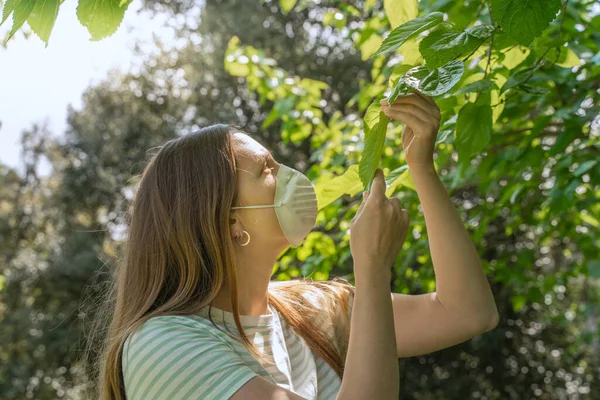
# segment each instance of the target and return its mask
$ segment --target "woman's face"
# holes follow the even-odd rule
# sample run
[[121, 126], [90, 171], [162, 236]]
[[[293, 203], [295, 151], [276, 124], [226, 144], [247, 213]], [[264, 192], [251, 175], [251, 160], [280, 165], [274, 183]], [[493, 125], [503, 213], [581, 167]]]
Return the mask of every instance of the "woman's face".
[[[246, 134], [240, 133], [233, 133], [237, 165], [238, 202], [235, 206], [273, 205], [276, 191], [276, 178], [279, 166], [266, 148]], [[232, 210], [231, 231], [232, 237], [245, 230], [251, 234], [251, 242], [249, 246], [256, 245], [289, 245], [281, 229], [273, 207], [268, 208], [248, 209], [240, 209]], [[244, 235], [239, 241], [243, 242], [248, 238]]]

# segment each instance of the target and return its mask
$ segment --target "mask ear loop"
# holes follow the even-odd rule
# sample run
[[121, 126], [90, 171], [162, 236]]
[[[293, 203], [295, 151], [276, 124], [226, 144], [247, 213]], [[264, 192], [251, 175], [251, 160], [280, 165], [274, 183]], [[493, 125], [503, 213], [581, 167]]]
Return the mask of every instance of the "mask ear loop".
[[[254, 177], [255, 175], [251, 172], [244, 169], [238, 168], [236, 168], [236, 171], [243, 171], [248, 173]], [[232, 210], [241, 208], [243, 207], [233, 207], [231, 208]]]
[[[257, 206], [253, 206], [235, 207], [231, 207], [231, 210], [249, 208], [266, 208], [272, 207], [274, 208], [279, 206], [275, 205], [255, 205]], [[250, 172], [243, 169], [238, 168], [237, 170], [241, 170], [242, 171], [247, 172], [254, 176], [255, 175]], [[271, 169], [275, 168], [276, 167], [272, 167]]]
[[246, 169], [236, 168], [236, 170], [241, 171], [247, 172], [248, 173], [254, 177], [255, 177], [255, 173], [254, 175], [251, 171], [244, 170]]

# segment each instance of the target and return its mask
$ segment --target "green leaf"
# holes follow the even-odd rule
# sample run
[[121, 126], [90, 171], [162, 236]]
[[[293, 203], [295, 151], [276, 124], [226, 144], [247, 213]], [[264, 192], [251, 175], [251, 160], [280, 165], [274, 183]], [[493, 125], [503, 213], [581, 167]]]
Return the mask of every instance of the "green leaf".
[[439, 12], [434, 12], [423, 16], [416, 18], [401, 25], [394, 29], [386, 38], [379, 49], [370, 57], [372, 57], [389, 52], [394, 51], [400, 47], [405, 41], [420, 33], [437, 25], [443, 21], [443, 13]]
[[475, 92], [478, 93], [485, 93], [489, 92], [496, 86], [493, 82], [483, 79], [469, 84], [464, 86], [454, 93], [456, 95]]
[[455, 145], [458, 151], [459, 159], [469, 161], [477, 154], [484, 150], [490, 141], [492, 133], [492, 111], [489, 100], [489, 95], [481, 95], [477, 103], [466, 103], [459, 112], [457, 120], [456, 129]]
[[420, 82], [418, 89], [424, 94], [430, 96], [436, 96], [447, 92], [458, 83], [464, 72], [464, 61], [456, 60], [448, 63], [443, 66], [432, 71]]
[[369, 106], [365, 112], [365, 115], [363, 119], [365, 124], [369, 129], [373, 129], [379, 123], [381, 110], [381, 105], [377, 102], [372, 102]]
[[366, 120], [365, 121], [364, 129], [365, 135], [364, 143], [365, 141], [364, 150], [359, 165], [359, 175], [366, 191], [370, 191], [371, 186], [376, 170], [379, 166], [388, 125], [389, 119], [382, 110], [380, 111], [377, 123], [370, 129]]
[[394, 192], [397, 187], [402, 185], [416, 191], [408, 166], [408, 165], [404, 165], [389, 172], [385, 178], [386, 186], [386, 190], [385, 192], [386, 196], [391, 196]]
[[48, 41], [56, 19], [59, 8], [59, 0], [38, 0], [27, 20], [28, 24], [32, 30], [40, 39], [46, 43], [46, 48], [48, 45]]
[[508, 69], [512, 69], [516, 67], [527, 58], [530, 53], [530, 49], [519, 45], [502, 51], [504, 58], [501, 63], [503, 65]]
[[407, 164], [405, 164], [389, 172], [387, 176], [385, 176], [386, 187], [390, 185], [397, 179], [407, 171], [409, 167]]
[[438, 133], [435, 145], [437, 145], [441, 143], [445, 143], [445, 142], [449, 136], [453, 133], [453, 130], [449, 129], [445, 130], [443, 130], [439, 132]]
[[275, 107], [273, 108], [272, 108], [270, 112], [266, 118], [261, 125], [261, 128], [264, 129], [268, 128], [272, 123], [276, 121], [280, 114], [279, 113]]
[[243, 77], [248, 76], [250, 72], [250, 68], [248, 64], [244, 64], [237, 62], [230, 62], [226, 64], [226, 69], [229, 74], [233, 76], [238, 76]]
[[394, 104], [396, 100], [399, 95], [403, 95], [407, 93], [409, 88], [404, 82], [401, 77], [396, 84], [392, 91], [388, 97], [388, 103], [390, 104]]
[[233, 63], [229, 63], [227, 70], [231, 75], [236, 76], [248, 76], [250, 73], [250, 67], [246, 64], [241, 64], [237, 62], [231, 62]]
[[596, 228], [598, 228], [600, 225], [600, 221], [591, 215], [587, 213], [580, 213], [580, 216], [581, 220], [587, 223]]
[[526, 303], [526, 296], [522, 294], [518, 294], [511, 297], [511, 301], [513, 308], [514, 312], [518, 312]]
[[409, 70], [414, 67], [413, 65], [409, 64], [401, 64], [397, 66], [396, 66], [390, 76], [388, 81], [389, 85], [391, 88], [395, 87], [401, 76], [403, 75]]
[[582, 175], [592, 168], [597, 164], [597, 160], [590, 160], [581, 164], [573, 173], [573, 175], [577, 177]]
[[502, 87], [499, 94], [501, 94], [507, 90], [516, 86], [520, 85], [526, 81], [530, 78], [537, 68], [536, 66], [532, 66], [527, 68], [519, 70], [513, 73]]
[[297, 1], [298, 0], [280, 0], [280, 5], [283, 13], [286, 14], [294, 7]]
[[[404, 82], [402, 76], [415, 67], [411, 66], [413, 65], [403, 64], [395, 68], [390, 77], [390, 80], [392, 91], [388, 97], [388, 102], [393, 105], [400, 94], [406, 94], [409, 88]], [[397, 75], [398, 79], [392, 79]]]
[[509, 35], [523, 45], [527, 46], [548, 27], [550, 23], [555, 17], [561, 6], [561, 0], [492, 0], [491, 5], [492, 17]]
[[299, 143], [308, 137], [309, 137], [312, 131], [312, 125], [309, 123], [299, 123], [301, 124], [296, 123], [290, 131], [290, 141], [293, 143]]
[[20, 1], [18, 0], [7, 0], [4, 4], [2, 16], [2, 21], [1, 19], [0, 25], [4, 23], [5, 21], [14, 10], [16, 3]]
[[369, 37], [360, 47], [361, 53], [361, 57], [363, 61], [366, 60], [378, 49], [382, 42], [382, 38], [377, 34], [373, 33]]
[[511, 195], [510, 200], [509, 200], [511, 204], [515, 204], [517, 198], [519, 193], [524, 189], [524, 186], [521, 184], [517, 184], [515, 187], [515, 188]]
[[418, 0], [384, 0], [384, 10], [392, 28], [395, 28], [417, 17], [418, 15]]
[[581, 65], [581, 61], [577, 55], [570, 48], [566, 47], [561, 47], [561, 51], [558, 62], [555, 64], [564, 68], [571, 68], [575, 66]]
[[474, 38], [478, 39], [482, 41], [486, 39], [491, 36], [495, 29], [492, 25], [481, 24], [476, 26], [465, 29], [464, 33], [466, 33], [469, 38]]
[[448, 29], [437, 29], [422, 40], [419, 45], [419, 51], [425, 60], [428, 68], [436, 68], [453, 59], [460, 55], [462, 52], [462, 47], [465, 43], [467, 39], [467, 35], [464, 32], [462, 33]]
[[418, 50], [418, 44], [420, 40], [416, 36], [415, 38], [411, 38], [404, 42], [401, 47], [399, 51], [403, 58], [402, 62], [406, 64], [419, 65], [423, 63], [424, 61]]
[[399, 79], [388, 98], [390, 105], [394, 103], [398, 96], [410, 92], [411, 88], [415, 89], [428, 96], [437, 96], [447, 92], [460, 80], [464, 71], [464, 66], [463, 61], [452, 61], [441, 67], [431, 70], [424, 66], [420, 66], [414, 67], [409, 70]]
[[377, 2], [377, 0], [365, 0], [364, 5], [364, 11], [365, 13], [371, 10]]
[[290, 113], [290, 112], [294, 107], [295, 102], [296, 100], [296, 96], [290, 96], [276, 101], [274, 105], [274, 109], [277, 110], [278, 114], [281, 115], [285, 115]]
[[480, 25], [475, 27], [469, 28], [462, 32], [458, 32], [450, 29], [438, 29], [430, 34], [421, 41], [419, 45], [419, 51], [425, 60], [428, 68], [436, 68], [464, 54], [470, 53], [482, 44], [491, 34], [494, 28], [489, 25]]
[[[29, 16], [34, 7], [36, 0], [15, 0], [14, 5], [12, 3], [11, 5], [14, 11], [13, 16], [13, 25], [6, 40], [7, 41], [11, 39], [19, 28], [20, 28]], [[7, 12], [6, 17], [9, 16]]]
[[339, 176], [333, 177], [325, 175], [321, 175], [315, 184], [315, 191], [317, 196], [318, 208], [320, 210], [339, 198], [346, 194], [353, 196], [360, 192], [363, 186], [358, 173], [359, 165], [352, 165], [345, 173]]
[[334, 18], [335, 14], [336, 13], [332, 11], [324, 14], [322, 19], [322, 23], [324, 26], [328, 26], [333, 25]]
[[90, 41], [97, 41], [114, 34], [122, 22], [125, 12], [132, 0], [127, 0], [123, 7], [120, 0], [79, 0], [76, 12], [79, 22], [88, 29], [91, 36]]
[[224, 65], [225, 69], [230, 75], [246, 77], [250, 74], [250, 69], [249, 60], [247, 56], [243, 54], [239, 46], [240, 40], [238, 36], [233, 36], [229, 41], [227, 47], [224, 60]]
[[528, 93], [536, 95], [541, 95], [549, 93], [550, 91], [549, 89], [541, 87], [537, 87], [533, 85], [527, 83], [523, 83], [516, 86], [515, 89]]
[[394, 103], [398, 95], [406, 93], [411, 88], [418, 89], [421, 80], [425, 78], [430, 72], [428, 68], [424, 66], [417, 66], [412, 68], [411, 68], [402, 76], [401, 76], [393, 90], [388, 99], [391, 105]]

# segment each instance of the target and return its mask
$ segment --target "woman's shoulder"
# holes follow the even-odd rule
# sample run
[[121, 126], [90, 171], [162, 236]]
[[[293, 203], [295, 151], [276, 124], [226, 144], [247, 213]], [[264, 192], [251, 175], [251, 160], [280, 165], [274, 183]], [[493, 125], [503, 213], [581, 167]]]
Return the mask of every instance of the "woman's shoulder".
[[208, 326], [201, 323], [200, 318], [193, 315], [162, 315], [148, 318], [128, 338], [124, 345], [121, 357], [123, 377], [127, 393], [127, 397], [134, 400], [152, 398], [191, 398], [193, 393], [204, 393], [206, 398], [228, 398], [242, 385], [257, 374], [247, 366], [228, 342], [214, 334]]
[[215, 327], [208, 321], [197, 315], [160, 315], [151, 317], [145, 321], [132, 333], [128, 337], [126, 343], [131, 344], [144, 342], [161, 337], [168, 337], [173, 340], [177, 340], [182, 337], [205, 337], [209, 339], [218, 337], [215, 333]]
[[201, 322], [202, 318], [198, 316], [191, 314], [186, 315], [159, 315], [148, 318], [139, 328], [144, 331], [148, 331], [154, 328], [169, 326], [172, 327], [177, 327], [181, 329], [190, 328], [197, 328], [202, 326]]

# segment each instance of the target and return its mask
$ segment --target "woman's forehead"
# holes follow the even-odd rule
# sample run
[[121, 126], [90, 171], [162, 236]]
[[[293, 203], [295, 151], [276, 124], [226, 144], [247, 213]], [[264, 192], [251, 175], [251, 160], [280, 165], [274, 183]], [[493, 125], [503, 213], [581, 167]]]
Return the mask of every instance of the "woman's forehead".
[[255, 140], [248, 135], [239, 133], [234, 133], [235, 143], [235, 150], [236, 158], [240, 161], [256, 161], [260, 160], [265, 153], [269, 153], [267, 149]]

